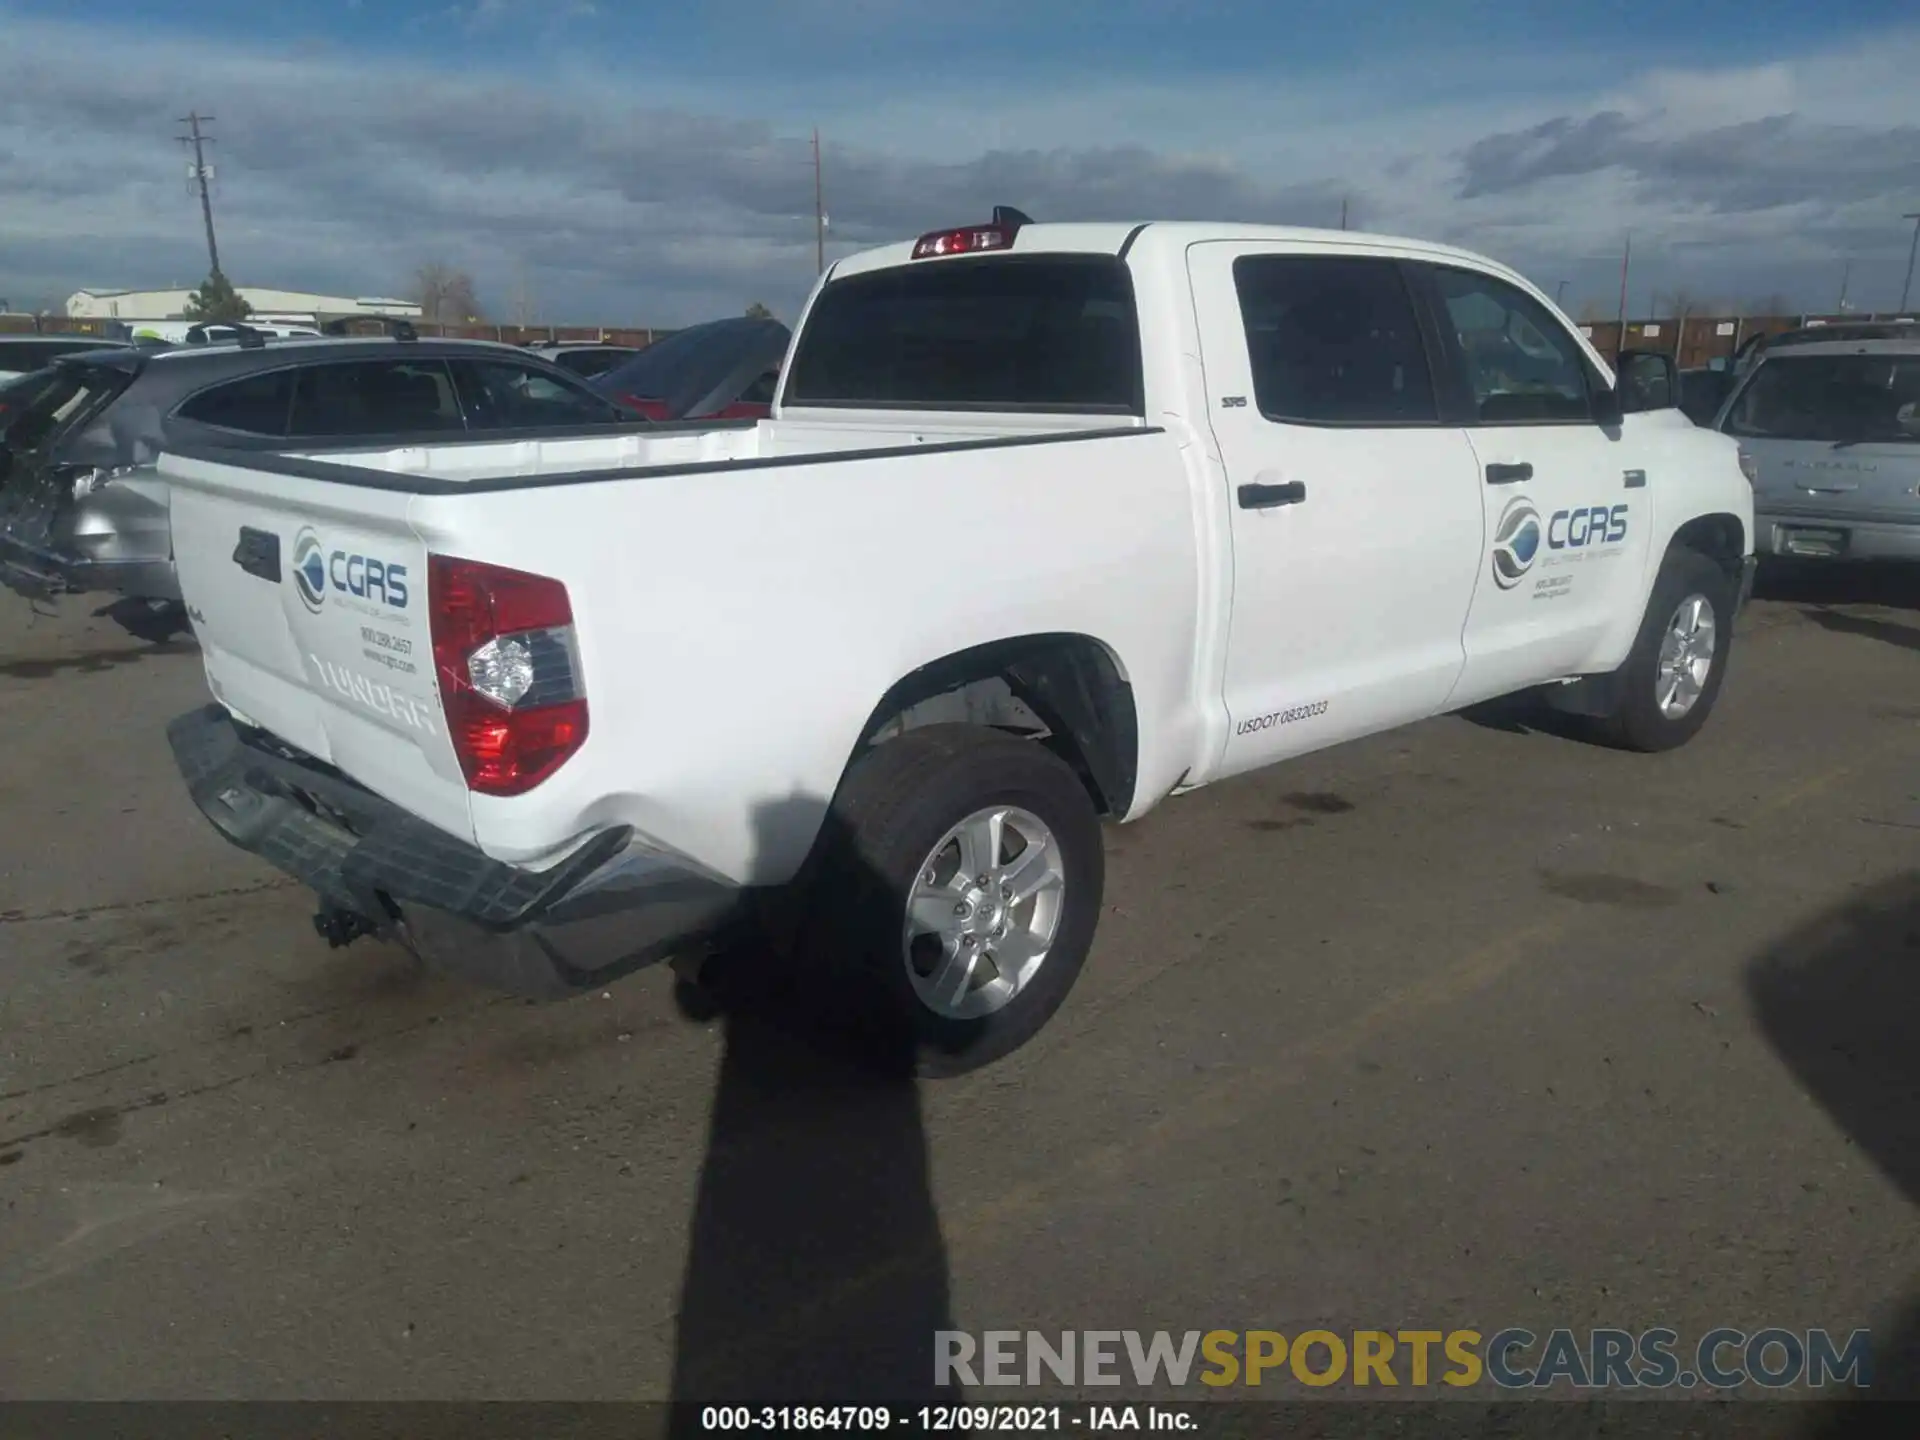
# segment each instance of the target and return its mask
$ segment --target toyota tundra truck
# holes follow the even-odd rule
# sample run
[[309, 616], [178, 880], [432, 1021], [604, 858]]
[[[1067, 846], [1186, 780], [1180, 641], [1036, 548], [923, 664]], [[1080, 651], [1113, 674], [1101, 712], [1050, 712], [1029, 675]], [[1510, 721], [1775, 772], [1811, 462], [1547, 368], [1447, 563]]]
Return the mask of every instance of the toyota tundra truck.
[[1676, 392], [1666, 356], [1617, 356], [1626, 385], [1556, 308], [1516, 272], [1458, 248], [1351, 233], [1188, 223], [1040, 224], [1006, 212], [842, 260], [818, 282], [796, 327], [771, 418], [620, 434], [263, 453], [180, 447], [162, 456], [179, 581], [215, 703], [172, 722], [169, 740], [194, 801], [227, 838], [313, 888], [325, 937], [389, 936], [444, 969], [525, 995], [568, 995], [660, 958], [693, 954], [748, 916], [778, 916], [776, 956], [815, 993], [876, 1005], [928, 1075], [964, 1072], [1013, 1051], [1057, 1011], [1087, 959], [1103, 904], [1102, 822], [1133, 822], [1178, 793], [1513, 692], [1535, 690], [1620, 747], [1660, 752], [1692, 739], [1716, 704], [1754, 564], [1752, 483], [1735, 441], [1643, 405]]

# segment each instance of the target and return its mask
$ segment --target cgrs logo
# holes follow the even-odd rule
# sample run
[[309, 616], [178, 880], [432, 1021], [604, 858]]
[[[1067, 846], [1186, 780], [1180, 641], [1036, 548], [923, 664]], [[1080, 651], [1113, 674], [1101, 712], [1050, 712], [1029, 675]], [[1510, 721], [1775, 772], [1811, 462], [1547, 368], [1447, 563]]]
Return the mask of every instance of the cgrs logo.
[[1492, 552], [1492, 576], [1500, 589], [1511, 589], [1518, 585], [1530, 569], [1538, 553], [1542, 536], [1542, 526], [1537, 509], [1526, 498], [1518, 498], [1509, 503], [1503, 512], [1495, 529]]
[[[1538, 559], [1542, 540], [1554, 552], [1586, 552], [1595, 547], [1616, 545], [1625, 539], [1628, 532], [1629, 505], [1586, 506], [1555, 511], [1543, 525], [1539, 512], [1525, 497], [1513, 499], [1503, 511], [1494, 531], [1491, 560], [1493, 577], [1499, 588], [1509, 590], [1519, 585]], [[1551, 565], [1583, 558], [1579, 553], [1546, 562]]]
[[320, 613], [325, 597], [326, 567], [324, 548], [313, 531], [308, 527], [297, 534], [293, 550], [293, 575], [295, 588], [304, 605], [313, 613]]
[[405, 609], [408, 603], [407, 566], [339, 549], [328, 552], [311, 528], [303, 528], [296, 536], [293, 551], [293, 584], [303, 604], [314, 615], [321, 611], [328, 587], [363, 600], [376, 600], [396, 610]]

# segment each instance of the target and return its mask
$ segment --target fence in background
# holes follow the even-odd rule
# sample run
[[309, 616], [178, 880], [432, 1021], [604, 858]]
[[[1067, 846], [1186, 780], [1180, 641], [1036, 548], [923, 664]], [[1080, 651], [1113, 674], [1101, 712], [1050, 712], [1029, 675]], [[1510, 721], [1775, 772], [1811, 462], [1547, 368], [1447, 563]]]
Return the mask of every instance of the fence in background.
[[1621, 342], [1621, 326], [1616, 322], [1579, 322], [1578, 326], [1603, 356], [1612, 357], [1622, 348], [1654, 350], [1673, 355], [1679, 369], [1706, 368], [1715, 360], [1729, 359], [1756, 334], [1777, 334], [1807, 326], [1905, 319], [1920, 322], [1920, 312], [1850, 313], [1841, 314], [1784, 316], [1696, 316], [1627, 322], [1624, 347]]
[[[1696, 316], [1627, 322], [1624, 348], [1657, 350], [1673, 355], [1680, 369], [1705, 367], [1715, 360], [1731, 358], [1743, 343], [1758, 333], [1774, 334], [1814, 324], [1903, 319], [1920, 320], [1920, 312], [1866, 314], [1854, 311], [1846, 314], [1748, 317]], [[489, 340], [512, 344], [598, 342], [643, 348], [672, 330], [633, 327], [475, 325], [455, 326], [415, 322], [420, 335]], [[0, 333], [102, 334], [112, 320], [0, 314]], [[1621, 326], [1615, 322], [1579, 322], [1579, 327], [1603, 356], [1612, 357], [1621, 347]], [[383, 334], [381, 322], [368, 319], [348, 322], [351, 333]]]

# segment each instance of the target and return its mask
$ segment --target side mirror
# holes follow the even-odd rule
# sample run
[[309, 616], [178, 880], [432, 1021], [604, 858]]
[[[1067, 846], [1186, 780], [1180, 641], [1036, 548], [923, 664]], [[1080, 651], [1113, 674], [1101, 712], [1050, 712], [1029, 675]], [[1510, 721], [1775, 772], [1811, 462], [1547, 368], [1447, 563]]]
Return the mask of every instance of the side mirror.
[[1675, 408], [1679, 405], [1679, 388], [1675, 363], [1670, 356], [1658, 352], [1629, 350], [1621, 352], [1617, 365], [1617, 388], [1623, 413], [1628, 414]]

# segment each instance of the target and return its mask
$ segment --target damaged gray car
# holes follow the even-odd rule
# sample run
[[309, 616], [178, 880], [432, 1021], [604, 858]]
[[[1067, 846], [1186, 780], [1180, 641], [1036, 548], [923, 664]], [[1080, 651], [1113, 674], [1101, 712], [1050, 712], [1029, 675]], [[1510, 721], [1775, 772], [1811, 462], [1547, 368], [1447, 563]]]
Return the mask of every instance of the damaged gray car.
[[376, 338], [274, 339], [249, 331], [230, 342], [160, 348], [91, 351], [67, 356], [0, 389], [0, 581], [19, 593], [40, 597], [76, 592], [109, 592], [161, 602], [180, 598], [172, 564], [167, 489], [153, 465], [168, 444], [230, 449], [323, 451], [330, 448], [508, 438], [533, 431], [545, 436], [651, 428], [648, 418], [593, 392], [579, 378], [516, 347], [480, 341], [421, 339], [404, 332]]

